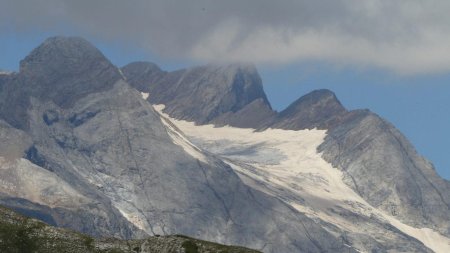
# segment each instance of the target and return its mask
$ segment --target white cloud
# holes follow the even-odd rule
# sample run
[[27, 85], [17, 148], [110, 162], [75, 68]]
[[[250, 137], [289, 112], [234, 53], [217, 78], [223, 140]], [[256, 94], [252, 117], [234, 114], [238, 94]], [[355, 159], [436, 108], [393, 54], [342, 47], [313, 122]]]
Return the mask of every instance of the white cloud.
[[147, 1], [141, 0], [128, 1], [112, 0], [80, 1], [59, 0], [36, 0], [35, 8], [30, 8], [30, 2], [21, 0], [10, 1], [0, 0], [0, 22], [14, 27], [16, 30], [41, 28], [59, 31], [64, 25], [73, 27], [84, 36], [125, 41], [137, 45], [164, 56], [185, 58], [206, 61], [246, 61], [269, 64], [283, 64], [302, 61], [321, 61], [354, 66], [380, 67], [404, 74], [450, 72], [450, 1], [442, 0], [364, 0], [323, 0], [319, 1], [297, 0], [282, 0], [278, 1], [266, 0], [233, 0], [223, 1], [201, 0], [186, 1], [164, 0]]

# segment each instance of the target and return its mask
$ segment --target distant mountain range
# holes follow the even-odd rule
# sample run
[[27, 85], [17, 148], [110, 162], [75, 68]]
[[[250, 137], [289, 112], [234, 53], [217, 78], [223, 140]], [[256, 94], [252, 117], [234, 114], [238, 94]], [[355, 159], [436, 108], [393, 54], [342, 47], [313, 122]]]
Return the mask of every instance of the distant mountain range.
[[369, 110], [347, 110], [330, 90], [316, 90], [298, 99], [280, 113], [273, 110], [264, 92], [261, 79], [255, 67], [247, 64], [209, 65], [167, 72], [150, 62], [136, 62], [117, 68], [97, 49], [84, 39], [73, 37], [54, 37], [48, 39], [20, 62], [20, 72], [0, 75], [0, 204], [55, 226], [72, 229], [98, 237], [141, 238], [151, 235], [168, 235], [181, 234], [225, 244], [239, 245], [267, 252], [450, 252], [450, 183], [437, 175], [431, 163], [419, 155], [407, 139], [391, 124]]

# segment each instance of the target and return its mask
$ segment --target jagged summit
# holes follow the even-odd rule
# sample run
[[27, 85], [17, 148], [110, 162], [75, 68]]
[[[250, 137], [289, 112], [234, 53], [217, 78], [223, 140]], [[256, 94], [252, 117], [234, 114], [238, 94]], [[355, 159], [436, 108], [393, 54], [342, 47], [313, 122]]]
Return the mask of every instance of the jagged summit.
[[8, 76], [9, 81], [2, 85], [2, 92], [0, 92], [0, 115], [10, 124], [21, 129], [28, 129], [27, 111], [30, 106], [30, 97], [43, 101], [50, 101], [61, 107], [66, 108], [73, 106], [78, 100], [86, 95], [107, 90], [111, 88], [113, 84], [122, 78], [118, 69], [97, 49], [91, 44], [82, 38], [76, 37], [53, 37], [46, 40], [26, 57], [20, 63], [20, 71], [16, 74]]
[[[166, 73], [161, 73], [153, 66], [149, 64], [139, 63], [136, 63], [125, 66], [122, 70], [129, 81], [133, 86], [138, 87], [145, 85], [140, 89], [154, 95], [149, 97], [149, 101], [155, 104], [162, 104], [166, 105], [165, 111], [174, 117], [191, 121], [201, 124], [209, 123], [226, 113], [235, 113], [242, 109], [256, 100], [260, 99], [267, 108], [271, 109], [270, 104], [264, 92], [261, 79], [256, 69], [253, 65], [240, 63], [224, 65], [208, 64], [210, 65], [188, 68]], [[134, 80], [140, 80], [141, 83], [133, 85]]]
[[318, 89], [320, 90], [315, 90], [299, 98], [284, 110], [280, 112], [277, 116], [269, 125], [274, 128], [291, 129], [307, 129], [315, 128], [326, 129], [332, 127], [347, 110], [345, 109], [332, 91], [325, 89]]
[[288, 117], [297, 114], [301, 112], [309, 111], [309, 114], [314, 117], [319, 116], [313, 112], [319, 113], [323, 113], [325, 110], [329, 114], [339, 114], [346, 111], [345, 109], [332, 91], [327, 89], [318, 89], [320, 90], [315, 90], [301, 97], [288, 106], [286, 109], [280, 112], [280, 117]]
[[[35, 68], [40, 66], [50, 64], [54, 66], [55, 60], [62, 60], [62, 63], [77, 63], [82, 60], [105, 58], [101, 52], [90, 43], [84, 39], [79, 37], [69, 37], [57, 36], [48, 38], [20, 62], [20, 72], [32, 71]], [[77, 67], [73, 64], [66, 67]]]
[[150, 62], [138, 61], [140, 62], [133, 62], [122, 67], [121, 70], [124, 75], [127, 79], [127, 82], [135, 88], [142, 92], [149, 92], [149, 85], [147, 84], [152, 84], [156, 82], [162, 78], [167, 72], [163, 71], [157, 64]]
[[61, 106], [70, 106], [79, 98], [87, 94], [105, 90], [111, 87], [113, 83], [121, 78], [119, 71], [100, 51], [87, 41], [78, 37], [53, 37], [46, 40], [39, 46], [35, 49], [24, 59], [20, 63], [20, 74], [25, 80], [25, 84], [33, 96], [46, 100], [51, 100]]

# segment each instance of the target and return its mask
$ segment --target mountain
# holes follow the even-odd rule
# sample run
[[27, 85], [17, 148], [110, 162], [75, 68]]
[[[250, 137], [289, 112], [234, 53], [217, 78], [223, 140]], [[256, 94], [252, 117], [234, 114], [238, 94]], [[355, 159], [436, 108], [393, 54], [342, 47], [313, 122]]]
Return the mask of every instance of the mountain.
[[167, 73], [167, 72], [161, 70], [157, 64], [149, 62], [133, 62], [121, 68], [121, 70], [124, 76], [127, 77], [126, 81], [132, 86], [137, 89], [141, 91], [146, 93], [150, 92], [150, 86], [147, 84], [153, 84], [162, 79]]
[[201, 253], [206, 252], [256, 253], [257, 251], [239, 247], [221, 245], [178, 235], [172, 236], [165, 236], [151, 237], [139, 240], [98, 239], [68, 230], [51, 227], [44, 223], [18, 214], [6, 208], [0, 207], [0, 248], [1, 252], [33, 252], [42, 253], [47, 252], [96, 253], [105, 253], [109, 252], [120, 253], [137, 253], [135, 252], [148, 253], [195, 252]]
[[209, 65], [165, 72], [152, 62], [133, 62], [119, 70], [98, 49], [80, 37], [54, 37], [48, 39], [21, 62], [20, 72], [0, 76], [0, 204], [59, 227], [69, 228], [98, 237], [139, 238], [158, 235], [184, 243], [168, 235], [181, 234], [214, 242], [244, 246], [266, 252], [443, 252], [449, 251], [448, 182], [439, 177], [428, 162], [419, 156], [408, 141], [392, 125], [368, 110], [347, 111], [331, 91], [317, 90], [300, 98], [280, 113], [272, 110], [255, 67], [247, 64]]
[[12, 75], [3, 85], [0, 96], [1, 134], [2, 141], [0, 150], [6, 150], [8, 155], [2, 155], [1, 163], [2, 197], [0, 203], [19, 209], [25, 208], [30, 210], [38, 216], [51, 217], [52, 223], [64, 227], [70, 227], [82, 232], [88, 232], [93, 235], [108, 235], [129, 238], [141, 235], [141, 231], [123, 217], [118, 210], [112, 207], [110, 200], [73, 168], [67, 169], [68, 160], [64, 148], [72, 139], [72, 131], [59, 133], [56, 126], [60, 124], [70, 128], [71, 121], [76, 123], [77, 115], [61, 115], [62, 111], [78, 104], [80, 98], [90, 93], [104, 91], [111, 88], [113, 80], [118, 81], [121, 77], [118, 70], [94, 47], [82, 38], [71, 38], [69, 44], [65, 38], [55, 37], [47, 40], [21, 62], [19, 72]]
[[265, 126], [268, 127], [294, 130], [307, 129], [311, 129], [315, 128], [320, 129], [329, 129], [338, 124], [341, 118], [347, 111], [338, 100], [333, 92], [326, 90], [316, 90], [303, 96], [294, 102], [285, 109], [276, 115], [276, 117]]
[[[313, 207], [332, 217], [338, 215], [344, 216], [347, 224], [355, 223], [355, 219], [371, 228], [366, 230], [367, 235], [383, 246], [370, 246], [366, 249], [386, 250], [390, 247], [401, 250], [422, 252], [417, 248], [402, 249], [398, 244], [404, 232], [437, 251], [445, 252], [448, 247], [449, 219], [449, 182], [439, 177], [431, 164], [419, 155], [403, 135], [391, 124], [377, 115], [367, 110], [359, 110], [349, 111], [344, 108], [333, 92], [326, 90], [317, 90], [303, 96], [279, 113], [271, 110], [264, 99], [258, 99], [237, 111], [229, 110], [209, 120], [185, 116], [195, 113], [197, 109], [209, 105], [208, 101], [197, 99], [189, 101], [189, 106], [184, 106], [186, 101], [177, 99], [181, 96], [189, 96], [190, 92], [206, 85], [202, 74], [198, 74], [196, 79], [189, 79], [190, 84], [203, 84], [191, 86], [187, 89], [166, 89], [162, 99], [157, 91], [148, 97], [151, 103], [164, 105], [162, 112], [183, 131], [194, 144], [235, 165], [235, 169], [244, 181], [251, 180], [254, 187], [280, 198], [290, 198], [284, 202], [292, 205], [292, 198], [305, 198], [313, 193], [306, 190], [300, 190], [285, 184], [296, 184], [289, 178], [282, 178], [283, 185], [274, 182], [273, 177], [280, 177], [274, 171], [262, 172], [284, 160], [274, 156], [274, 148], [268, 144], [275, 135], [256, 141], [258, 132], [267, 133], [274, 129], [287, 130], [301, 131], [320, 129], [326, 132], [322, 140], [317, 143], [316, 150], [329, 165], [340, 170], [342, 174], [339, 179], [345, 186], [341, 185], [339, 191], [344, 187], [354, 195], [343, 201], [333, 199], [336, 203], [330, 206]], [[316, 170], [311, 171], [304, 169], [307, 173], [299, 178], [299, 173], [290, 175], [302, 182], [311, 181], [312, 187], [319, 187], [317, 180], [332, 181], [337, 179]], [[358, 238], [351, 229], [351, 224], [343, 229], [354, 243], [369, 244], [367, 239]], [[161, 86], [170, 86], [171, 81], [183, 82], [180, 74], [187, 70], [173, 71], [181, 77], [168, 81], [159, 80]], [[317, 196], [306, 204], [300, 201], [301, 208], [309, 208], [322, 200]], [[397, 231], [385, 227], [382, 220], [372, 218], [382, 215]], [[314, 210], [309, 216], [323, 220], [323, 215]], [[223, 93], [218, 89], [212, 89], [215, 97], [221, 97]], [[437, 240], [442, 240], [445, 248], [434, 246]], [[284, 155], [288, 158], [295, 155], [287, 151], [276, 156]], [[209, 128], [200, 126], [209, 123], [215, 124], [216, 128]], [[387, 230], [394, 234], [381, 239], [379, 234], [387, 234]], [[427, 239], [427, 231], [433, 231], [433, 240]], [[257, 129], [259, 132], [245, 131], [242, 127]], [[217, 86], [217, 81], [209, 80], [211, 87]], [[194, 122], [195, 125], [186, 125], [183, 120]], [[194, 68], [209, 73], [206, 67]], [[301, 142], [291, 146], [292, 150], [302, 144]], [[336, 221], [329, 221], [335, 225], [343, 226]], [[226, 130], [225, 125], [237, 127]], [[240, 140], [234, 140], [233, 136], [240, 136]], [[173, 109], [184, 107], [182, 112]], [[250, 124], [245, 120], [255, 118]], [[250, 70], [247, 76], [255, 72]], [[316, 179], [307, 179], [313, 175]], [[356, 202], [351, 198], [359, 198]], [[340, 211], [335, 210], [337, 205]], [[148, 83], [150, 87], [155, 85]]]
[[[57, 37], [48, 39], [21, 62], [21, 70], [5, 83], [1, 96], [4, 100], [1, 108], [3, 123], [1, 134], [5, 140], [0, 143], [1, 150], [6, 150], [1, 165], [0, 203], [13, 209], [59, 226], [73, 229], [95, 236], [112, 236], [124, 238], [142, 237], [146, 234], [155, 235], [183, 234], [222, 243], [246, 246], [268, 252], [295, 252], [342, 251], [347, 249], [337, 234], [332, 234], [307, 216], [276, 198], [247, 185], [225, 161], [192, 145], [172, 123], [153, 109], [152, 105], [143, 99], [140, 93], [125, 81], [132, 78], [126, 77], [89, 43], [82, 39], [69, 37]], [[234, 101], [241, 101], [234, 107], [221, 98], [213, 101], [220, 102], [217, 108], [242, 108], [262, 91], [248, 85], [249, 79], [240, 68], [227, 67], [227, 89], [231, 89], [225, 97]], [[251, 91], [253, 95], [237, 94], [233, 89]], [[204, 106], [204, 113], [199, 116], [213, 115], [213, 111]], [[21, 98], [23, 103], [7, 99], [15, 96]], [[240, 73], [242, 79], [233, 82], [235, 73]], [[216, 80], [224, 76], [207, 72]]]
[[[200, 124], [213, 123], [220, 125], [225, 123], [243, 127], [252, 127], [274, 114], [263, 90], [261, 79], [255, 67], [251, 65], [241, 64], [232, 64], [224, 66], [211, 65], [189, 68], [166, 73], [161, 71], [151, 63], [138, 63], [126, 65], [122, 71], [133, 87], [150, 94], [158, 94], [149, 96], [149, 101], [154, 104], [162, 104], [166, 106], [164, 111], [178, 118], [194, 121]], [[242, 111], [251, 118], [242, 119]]]
[[450, 235], [450, 183], [439, 177], [432, 164], [418, 154], [412, 145], [394, 126], [370, 111], [355, 111], [348, 113], [343, 122], [335, 128], [331, 130], [319, 148], [325, 159], [344, 172], [346, 183], [375, 207], [382, 209], [406, 223], [418, 227], [425, 227], [434, 229], [445, 235]]

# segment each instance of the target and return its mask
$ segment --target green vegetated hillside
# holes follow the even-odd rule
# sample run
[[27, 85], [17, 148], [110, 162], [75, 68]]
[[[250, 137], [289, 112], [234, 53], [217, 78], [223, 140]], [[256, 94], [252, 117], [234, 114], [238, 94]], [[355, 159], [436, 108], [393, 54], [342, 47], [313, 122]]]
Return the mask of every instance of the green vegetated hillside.
[[45, 253], [49, 252], [86, 253], [149, 253], [153, 252], [158, 253], [173, 253], [177, 252], [194, 253], [205, 253], [209, 252], [228, 253], [256, 253], [257, 251], [235, 246], [227, 246], [195, 239], [188, 237], [179, 235], [150, 237], [146, 239], [138, 240], [98, 239], [82, 234], [75, 232], [50, 226], [37, 220], [20, 215], [9, 209], [0, 207], [0, 252], [9, 253]]

